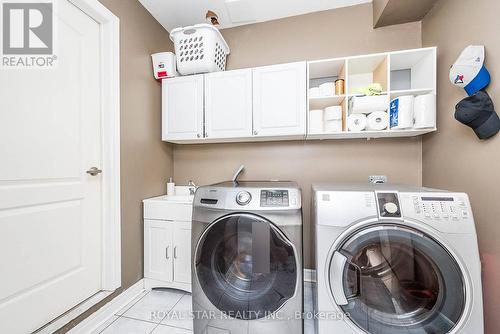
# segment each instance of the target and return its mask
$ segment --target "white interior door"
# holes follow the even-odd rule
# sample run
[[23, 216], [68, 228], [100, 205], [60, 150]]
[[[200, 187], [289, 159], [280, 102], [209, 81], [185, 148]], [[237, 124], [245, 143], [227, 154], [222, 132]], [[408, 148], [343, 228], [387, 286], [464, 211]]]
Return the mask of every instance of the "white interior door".
[[100, 25], [67, 0], [58, 0], [55, 17], [58, 66], [52, 69], [0, 70], [0, 266], [2, 273], [0, 288], [0, 333], [30, 333], [101, 290], [101, 175], [91, 176], [85, 172], [91, 167], [101, 167], [100, 55]]
[[205, 136], [208, 138], [227, 138], [252, 137], [252, 69], [245, 69], [240, 70], [226, 71], [210, 73], [205, 75], [205, 121], [206, 130]]

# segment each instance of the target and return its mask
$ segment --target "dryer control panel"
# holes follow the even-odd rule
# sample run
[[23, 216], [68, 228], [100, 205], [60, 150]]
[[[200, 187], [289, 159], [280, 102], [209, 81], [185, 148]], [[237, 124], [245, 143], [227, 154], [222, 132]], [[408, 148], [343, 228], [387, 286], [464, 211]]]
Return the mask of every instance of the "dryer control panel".
[[415, 213], [429, 219], [449, 221], [458, 221], [469, 218], [470, 214], [468, 206], [465, 199], [461, 199], [451, 196], [435, 196], [431, 194], [430, 195], [416, 196], [417, 195], [412, 196]]
[[472, 211], [468, 197], [465, 193], [432, 192], [412, 193], [400, 193], [400, 199], [404, 216], [430, 225], [444, 232], [457, 233], [473, 233], [475, 229]]

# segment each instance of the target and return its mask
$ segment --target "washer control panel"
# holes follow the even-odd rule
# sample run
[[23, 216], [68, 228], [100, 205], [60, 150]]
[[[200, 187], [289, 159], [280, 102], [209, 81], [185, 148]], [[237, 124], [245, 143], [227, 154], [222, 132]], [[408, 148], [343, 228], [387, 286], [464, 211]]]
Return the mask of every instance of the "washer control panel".
[[471, 215], [467, 199], [454, 196], [435, 196], [431, 195], [424, 195], [420, 196], [414, 195], [412, 197], [414, 212], [418, 215], [427, 219], [442, 221], [447, 221], [456, 222], [469, 219]]
[[292, 199], [295, 203], [291, 205], [296, 205], [296, 198], [291, 199], [289, 195], [289, 190], [260, 190], [260, 207], [288, 207]]

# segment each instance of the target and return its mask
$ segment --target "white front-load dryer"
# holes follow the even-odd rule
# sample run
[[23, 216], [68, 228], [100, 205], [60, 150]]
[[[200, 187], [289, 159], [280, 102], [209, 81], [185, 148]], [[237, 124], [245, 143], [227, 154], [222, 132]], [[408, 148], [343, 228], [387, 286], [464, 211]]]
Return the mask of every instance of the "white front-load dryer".
[[467, 194], [420, 188], [411, 188], [386, 185], [369, 185], [315, 184], [313, 188], [313, 220], [315, 229], [317, 278], [315, 305], [317, 334], [346, 334], [361, 333], [380, 334], [401, 333], [422, 334], [426, 333], [441, 334], [483, 334], [483, 319], [480, 262], [474, 222]]

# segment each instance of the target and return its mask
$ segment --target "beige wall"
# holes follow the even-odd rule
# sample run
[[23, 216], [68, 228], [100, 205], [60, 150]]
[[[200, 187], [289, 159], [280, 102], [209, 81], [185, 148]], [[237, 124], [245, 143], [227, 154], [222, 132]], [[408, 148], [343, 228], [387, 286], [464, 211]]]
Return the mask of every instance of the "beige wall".
[[500, 198], [500, 134], [487, 141], [480, 141], [471, 130], [454, 120], [454, 105], [466, 96], [464, 91], [452, 86], [448, 78], [449, 69], [463, 48], [470, 44], [485, 44], [487, 52], [487, 66], [491, 73], [493, 80], [487, 90], [498, 108], [500, 107], [500, 86], [497, 79], [500, 75], [500, 45], [499, 40], [500, 24], [498, 20], [500, 5], [499, 0], [482, 0], [478, 1], [460, 0], [441, 0], [423, 21], [423, 42], [426, 46], [437, 45], [439, 49], [438, 72], [438, 134], [425, 136], [423, 142], [423, 185], [467, 192], [470, 196], [476, 221], [483, 266], [483, 279], [486, 333], [500, 333], [500, 238], [500, 206], [497, 202]]
[[[164, 193], [166, 178], [173, 172], [172, 147], [161, 141], [161, 85], [153, 80], [150, 53], [173, 50], [173, 46], [169, 39], [168, 34], [161, 26], [142, 6], [137, 0], [99, 0], [120, 19], [121, 75], [121, 194], [122, 237], [122, 288], [114, 294], [129, 287], [143, 277], [143, 242], [142, 199]], [[58, 333], [66, 332], [114, 296], [113, 295], [61, 329]]]
[[100, 0], [104, 5], [120, 18], [121, 74], [121, 184], [122, 226], [122, 287], [127, 288], [143, 277], [143, 240], [142, 199], [164, 193], [166, 179], [173, 169], [172, 154], [172, 146], [161, 141], [161, 84], [155, 81], [153, 75], [150, 54], [161, 51], [172, 51], [173, 47], [168, 34], [163, 28], [137, 0]]
[[[421, 140], [415, 139], [326, 141], [303, 142], [299, 141], [287, 142], [197, 145], [175, 145], [174, 150], [174, 174], [176, 182], [185, 183], [189, 178], [200, 184], [207, 184], [230, 179], [235, 169], [242, 163], [248, 167], [244, 179], [286, 179], [298, 181], [304, 192], [304, 254], [306, 267], [312, 268], [313, 245], [311, 241], [309, 218], [310, 188], [312, 182], [337, 180], [364, 181], [371, 174], [385, 174], [394, 182], [417, 185], [421, 184]], [[421, 43], [420, 22], [372, 30], [372, 5], [357, 6], [223, 30], [223, 34], [231, 49], [228, 64], [229, 69], [350, 55], [420, 47]]]
[[411, 0], [374, 0], [373, 2], [374, 12], [373, 10], [374, 26], [375, 28], [410, 22], [421, 21], [425, 16], [439, 0], [417, 0], [419, 1]]

